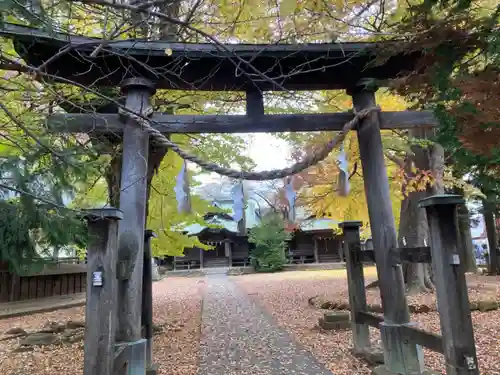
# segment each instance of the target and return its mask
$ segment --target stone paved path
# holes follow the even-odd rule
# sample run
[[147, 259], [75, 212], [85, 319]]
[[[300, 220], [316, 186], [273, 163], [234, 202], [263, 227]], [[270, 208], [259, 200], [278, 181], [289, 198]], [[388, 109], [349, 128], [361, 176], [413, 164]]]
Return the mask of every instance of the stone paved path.
[[207, 288], [203, 303], [203, 315], [200, 351], [200, 367], [197, 375], [329, 375], [333, 374], [317, 361], [309, 352], [293, 341], [286, 331], [276, 325], [270, 316], [261, 309], [242, 292], [225, 275], [211, 275], [205, 278]]

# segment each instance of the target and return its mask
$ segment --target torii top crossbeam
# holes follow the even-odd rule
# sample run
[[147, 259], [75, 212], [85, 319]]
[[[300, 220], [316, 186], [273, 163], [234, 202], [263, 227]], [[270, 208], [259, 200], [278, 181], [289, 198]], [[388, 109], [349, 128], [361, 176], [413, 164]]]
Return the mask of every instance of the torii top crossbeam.
[[[0, 36], [11, 38], [18, 53], [30, 65], [37, 67], [57, 55], [45, 68], [46, 73], [85, 85], [108, 86], [118, 86], [125, 78], [142, 77], [152, 80], [158, 89], [233, 91], [247, 91], [255, 87], [261, 90], [329, 90], [350, 88], [364, 78], [376, 79], [382, 81], [396, 77], [401, 73], [411, 71], [419, 53], [395, 55], [381, 65], [372, 64], [375, 58], [374, 52], [382, 45], [375, 43], [286, 44], [207, 44], [173, 43], [162, 41], [147, 41], [125, 40], [108, 42], [96, 57], [89, 56], [104, 40], [60, 33], [48, 33], [39, 29], [5, 23], [0, 29]], [[69, 44], [72, 49], [60, 54]]]

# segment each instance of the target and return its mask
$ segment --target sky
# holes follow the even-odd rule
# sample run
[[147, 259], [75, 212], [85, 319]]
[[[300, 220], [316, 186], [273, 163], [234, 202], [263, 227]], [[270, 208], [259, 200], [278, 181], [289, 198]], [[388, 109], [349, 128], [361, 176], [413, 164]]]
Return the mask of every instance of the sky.
[[[256, 166], [255, 170], [258, 171], [277, 169], [286, 167], [291, 164], [290, 157], [290, 148], [284, 140], [275, 137], [268, 133], [258, 133], [246, 134], [247, 133], [239, 135], [247, 141], [248, 147], [246, 155], [254, 160]], [[220, 180], [220, 175], [213, 173], [208, 174], [203, 174], [197, 178], [200, 182], [205, 183], [216, 182]]]
[[250, 135], [244, 135], [244, 137], [249, 139], [249, 147], [246, 154], [253, 159], [256, 164], [256, 170], [260, 171], [264, 170], [285, 168], [290, 165], [290, 149], [287, 143], [283, 140], [273, 136], [268, 133], [257, 133]]

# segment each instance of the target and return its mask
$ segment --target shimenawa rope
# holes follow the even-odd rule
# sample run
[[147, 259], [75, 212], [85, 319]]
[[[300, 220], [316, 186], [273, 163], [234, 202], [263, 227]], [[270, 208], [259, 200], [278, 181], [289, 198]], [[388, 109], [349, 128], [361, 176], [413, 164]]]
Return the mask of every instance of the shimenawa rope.
[[[282, 169], [257, 172], [240, 171], [220, 166], [211, 162], [206, 161], [181, 149], [178, 145], [167, 138], [158, 130], [151, 126], [152, 121], [146, 118], [127, 111], [123, 109], [118, 110], [120, 114], [133, 120], [139, 124], [150, 136], [158, 145], [170, 148], [182, 158], [198, 165], [203, 169], [236, 179], [260, 181], [267, 180], [279, 179], [297, 174], [310, 167], [320, 162], [326, 158], [334, 148], [344, 140], [347, 133], [357, 127], [364, 118], [374, 111], [380, 111], [380, 107], [376, 106], [362, 110], [356, 113], [352, 120], [346, 123], [337, 135], [320, 149], [313, 153], [304, 157], [305, 158], [289, 167]], [[149, 110], [145, 115], [149, 115], [153, 112]]]

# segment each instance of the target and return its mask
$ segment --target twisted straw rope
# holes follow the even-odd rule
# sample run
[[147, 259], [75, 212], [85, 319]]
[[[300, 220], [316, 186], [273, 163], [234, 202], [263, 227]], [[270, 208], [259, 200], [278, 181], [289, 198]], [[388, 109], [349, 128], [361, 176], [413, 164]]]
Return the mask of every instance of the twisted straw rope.
[[[257, 181], [279, 179], [297, 174], [310, 167], [324, 160], [336, 146], [342, 142], [349, 131], [355, 129], [361, 122], [365, 118], [373, 112], [381, 110], [379, 106], [364, 109], [356, 113], [352, 120], [346, 123], [337, 135], [320, 149], [310, 155], [306, 155], [304, 159], [287, 168], [257, 172], [240, 171], [223, 167], [208, 161], [203, 160], [183, 150], [178, 145], [167, 138], [158, 130], [151, 126], [152, 121], [143, 116], [140, 116], [122, 109], [118, 110], [120, 114], [137, 122], [150, 136], [155, 141], [157, 145], [168, 147], [178, 154], [182, 158], [192, 162], [204, 169], [230, 178]], [[150, 115], [153, 111], [150, 109], [146, 115]]]

